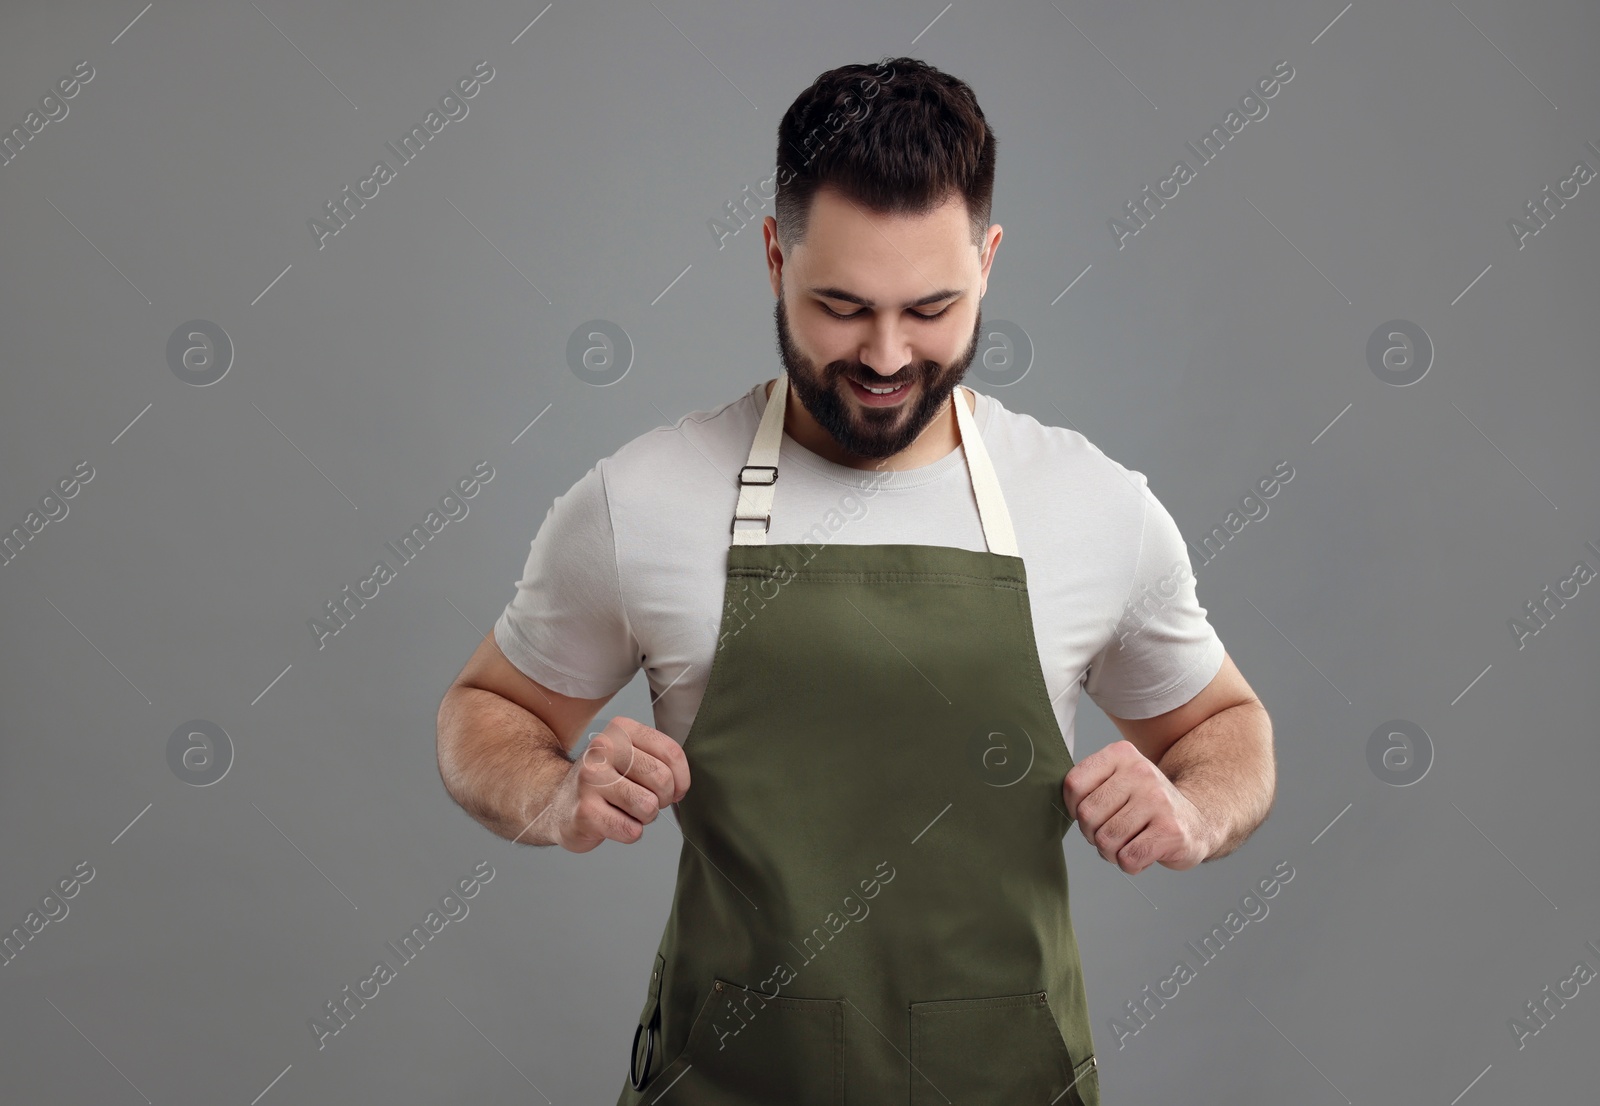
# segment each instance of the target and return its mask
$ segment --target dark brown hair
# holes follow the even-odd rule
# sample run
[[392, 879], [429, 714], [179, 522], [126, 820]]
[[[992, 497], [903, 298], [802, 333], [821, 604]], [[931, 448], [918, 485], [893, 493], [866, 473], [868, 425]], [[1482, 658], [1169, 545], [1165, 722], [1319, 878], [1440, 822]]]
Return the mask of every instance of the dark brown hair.
[[964, 199], [972, 228], [972, 243], [979, 248], [990, 222], [997, 140], [968, 84], [919, 60], [901, 56], [869, 65], [850, 64], [825, 72], [791, 104], [778, 127], [776, 217], [780, 245], [788, 252], [804, 240], [813, 196], [825, 184], [875, 214], [925, 214], [957, 193]]

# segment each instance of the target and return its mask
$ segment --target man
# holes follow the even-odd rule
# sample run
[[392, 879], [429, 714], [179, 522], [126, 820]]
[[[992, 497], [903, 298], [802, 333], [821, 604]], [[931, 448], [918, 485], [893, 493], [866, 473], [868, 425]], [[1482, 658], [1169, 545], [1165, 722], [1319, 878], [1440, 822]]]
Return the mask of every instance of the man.
[[[989, 223], [996, 142], [969, 87], [922, 62], [904, 58], [823, 73], [780, 123], [776, 213], [763, 226], [784, 376], [627, 443], [556, 500], [533, 542], [516, 595], [442, 701], [438, 725], [440, 770], [450, 794], [484, 826], [511, 840], [587, 852], [604, 840], [632, 842], [670, 805], [684, 840], [674, 901], [653, 965], [620, 1103], [1100, 1103], [1096, 1063], [1061, 842], [1074, 822], [1103, 858], [1134, 874], [1155, 863], [1184, 870], [1234, 850], [1267, 815], [1275, 788], [1270, 721], [1198, 605], [1182, 535], [1139, 474], [1112, 462], [1086, 440], [959, 386], [982, 337], [980, 303], [1002, 231]], [[571, 760], [587, 724], [642, 665], [651, 679], [655, 726], [616, 716]], [[1125, 738], [1073, 763], [1073, 722], [1080, 690], [1104, 707]]]

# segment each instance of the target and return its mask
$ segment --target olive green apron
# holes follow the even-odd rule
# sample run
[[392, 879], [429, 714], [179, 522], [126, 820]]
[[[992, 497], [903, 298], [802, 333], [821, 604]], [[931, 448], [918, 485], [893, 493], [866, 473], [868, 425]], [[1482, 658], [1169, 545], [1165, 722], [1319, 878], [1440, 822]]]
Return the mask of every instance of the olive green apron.
[[946, 1105], [1100, 1106], [1097, 1069], [1080, 960], [1070, 914], [1063, 839], [1070, 827], [1061, 785], [1072, 762], [1041, 676], [1022, 560], [993, 468], [960, 391], [951, 397], [988, 551], [910, 544], [767, 544], [788, 380], [777, 378], [739, 482], [719, 643], [702, 702], [684, 743], [692, 785], [674, 809], [683, 837], [673, 904], [651, 974], [620, 1106]]

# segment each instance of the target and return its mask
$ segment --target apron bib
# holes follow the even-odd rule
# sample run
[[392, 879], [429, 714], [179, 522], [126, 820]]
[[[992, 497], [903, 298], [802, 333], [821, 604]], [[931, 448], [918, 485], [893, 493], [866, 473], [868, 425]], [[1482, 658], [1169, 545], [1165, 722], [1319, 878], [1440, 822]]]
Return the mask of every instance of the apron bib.
[[1047, 694], [1034, 636], [1024, 568], [998, 481], [966, 403], [953, 392], [956, 422], [989, 551], [911, 544], [766, 544], [788, 388], [777, 378], [740, 478], [717, 649], [701, 705], [684, 742], [692, 786], [674, 810], [683, 838], [673, 902], [652, 970], [619, 1106], [878, 1106], [907, 1103], [911, 1106], [1100, 1106], [1097, 1067], [1077, 944], [1071, 920], [1063, 840], [1072, 824], [1062, 797], [1062, 779], [1073, 763]]

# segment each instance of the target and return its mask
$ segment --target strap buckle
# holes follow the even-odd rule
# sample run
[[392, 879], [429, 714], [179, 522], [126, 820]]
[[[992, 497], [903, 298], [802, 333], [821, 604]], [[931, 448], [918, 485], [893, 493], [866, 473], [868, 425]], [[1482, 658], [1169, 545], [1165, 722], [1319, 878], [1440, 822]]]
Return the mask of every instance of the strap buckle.
[[[774, 485], [777, 478], [777, 467], [773, 465], [755, 465], [747, 464], [740, 469], [739, 480], [740, 485]], [[762, 469], [769, 470], [770, 478], [759, 480], [745, 478], [745, 472], [752, 469]]]
[[737, 521], [761, 521], [763, 525], [762, 533], [764, 535], [768, 533], [770, 529], [770, 514], [763, 516], [740, 516], [736, 514], [730, 524], [730, 534], [737, 533]]

